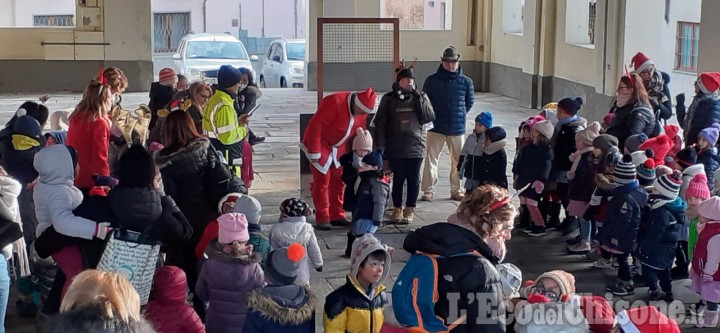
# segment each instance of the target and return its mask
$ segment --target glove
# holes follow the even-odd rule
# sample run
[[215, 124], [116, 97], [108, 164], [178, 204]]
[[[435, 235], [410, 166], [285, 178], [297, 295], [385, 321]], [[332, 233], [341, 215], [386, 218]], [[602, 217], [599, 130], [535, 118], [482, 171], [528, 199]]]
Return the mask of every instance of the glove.
[[315, 268], [317, 272], [322, 272], [323, 270], [323, 266], [319, 266], [321, 267], [317, 267]]
[[676, 105], [682, 105], [684, 106], [686, 98], [684, 93], [683, 93], [676, 95]]
[[540, 181], [536, 181], [532, 183], [532, 188], [539, 194], [543, 192], [544, 188], [544, 184]]
[[382, 226], [382, 221], [373, 221], [373, 225], [378, 227]]
[[708, 282], [710, 282], [714, 280], [712, 275], [705, 273], [703, 273], [702, 276], [703, 281]]
[[99, 239], [105, 240], [112, 230], [112, 229], [109, 222], [102, 222], [96, 224], [96, 228], [94, 236]]

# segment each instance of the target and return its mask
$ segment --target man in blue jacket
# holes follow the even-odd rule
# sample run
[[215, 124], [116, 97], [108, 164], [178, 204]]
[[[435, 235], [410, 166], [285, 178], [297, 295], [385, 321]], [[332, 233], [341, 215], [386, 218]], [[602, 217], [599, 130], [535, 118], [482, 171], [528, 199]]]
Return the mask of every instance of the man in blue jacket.
[[474, 90], [473, 81], [462, 73], [459, 63], [460, 55], [456, 51], [454, 47], [450, 46], [443, 51], [442, 62], [436, 73], [429, 76], [424, 83], [423, 90], [429, 98], [436, 115], [432, 128], [427, 135], [427, 157], [424, 168], [422, 183], [423, 194], [421, 200], [426, 201], [432, 200], [437, 182], [438, 158], [446, 142], [450, 153], [450, 169], [451, 199], [458, 201], [463, 199], [464, 195], [457, 172], [457, 165], [465, 133], [466, 116], [474, 104]]

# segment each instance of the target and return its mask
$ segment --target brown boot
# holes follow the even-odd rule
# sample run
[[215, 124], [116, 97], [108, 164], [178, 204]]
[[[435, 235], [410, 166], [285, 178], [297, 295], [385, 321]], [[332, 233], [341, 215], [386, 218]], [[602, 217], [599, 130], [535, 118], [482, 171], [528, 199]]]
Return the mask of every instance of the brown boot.
[[408, 224], [413, 222], [414, 218], [414, 212], [415, 208], [413, 207], [406, 207], [403, 211], [403, 222]]
[[390, 220], [393, 223], [398, 223], [402, 221], [403, 217], [403, 208], [401, 207], [395, 207], [393, 210]]
[[455, 201], [462, 201], [464, 198], [464, 193], [460, 192], [457, 192], [451, 195], [451, 199]]

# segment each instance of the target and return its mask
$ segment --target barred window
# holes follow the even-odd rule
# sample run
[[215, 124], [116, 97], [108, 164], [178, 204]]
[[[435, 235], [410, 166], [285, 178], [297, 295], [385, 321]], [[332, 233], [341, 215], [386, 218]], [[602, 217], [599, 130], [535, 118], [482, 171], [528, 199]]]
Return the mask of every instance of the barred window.
[[177, 51], [180, 41], [184, 36], [190, 32], [190, 13], [153, 13], [153, 52], [158, 53], [168, 53]]
[[674, 70], [693, 72], [697, 72], [699, 43], [699, 34], [700, 24], [691, 22], [678, 22], [677, 29], [675, 61]]
[[74, 15], [35, 15], [33, 18], [33, 26], [49, 26], [70, 27], [75, 25], [74, 20]]

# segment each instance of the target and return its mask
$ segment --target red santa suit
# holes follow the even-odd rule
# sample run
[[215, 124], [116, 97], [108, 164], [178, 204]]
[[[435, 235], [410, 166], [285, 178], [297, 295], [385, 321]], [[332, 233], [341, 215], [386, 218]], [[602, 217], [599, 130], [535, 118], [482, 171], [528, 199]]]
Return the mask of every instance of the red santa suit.
[[[346, 144], [356, 132], [356, 128], [365, 128], [367, 115], [375, 108], [376, 95], [370, 87], [362, 92], [340, 92], [332, 94], [323, 98], [316, 112], [310, 120], [304, 134], [300, 147], [310, 161], [310, 167], [313, 177], [311, 185], [311, 194], [316, 211], [316, 218], [317, 224], [323, 224], [332, 221], [342, 221], [346, 220], [343, 208], [343, 195], [344, 185], [341, 179], [341, 168], [338, 158], [344, 154]], [[353, 115], [352, 104], [363, 110], [363, 114]]]

